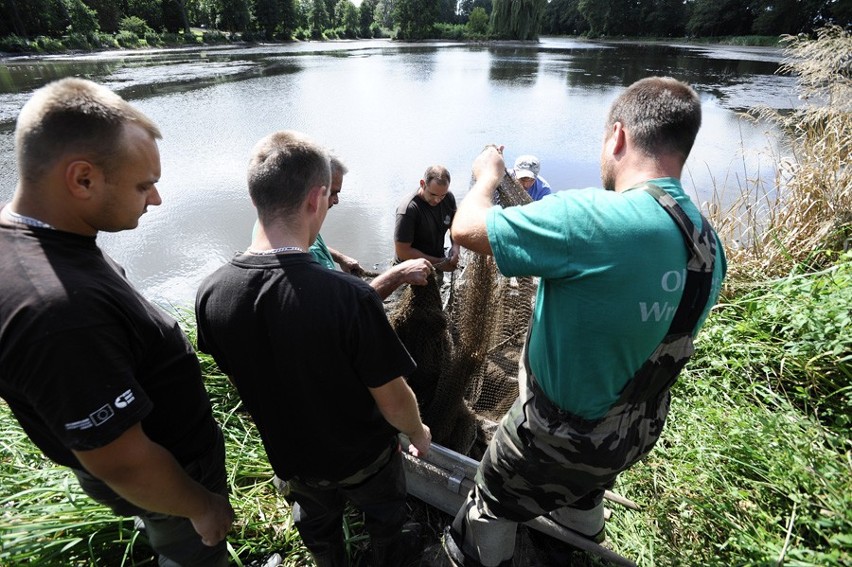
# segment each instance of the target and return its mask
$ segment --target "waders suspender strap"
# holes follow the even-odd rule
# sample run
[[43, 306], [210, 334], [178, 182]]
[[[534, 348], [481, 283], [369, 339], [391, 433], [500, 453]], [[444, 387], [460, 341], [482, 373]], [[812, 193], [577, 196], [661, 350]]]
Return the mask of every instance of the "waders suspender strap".
[[702, 215], [700, 233], [687, 215], [672, 197], [658, 186], [647, 183], [639, 188], [651, 194], [675, 222], [681, 232], [689, 254], [683, 295], [666, 336], [657, 348], [625, 387], [614, 407], [624, 404], [634, 404], [657, 398], [673, 384], [681, 370], [693, 353], [693, 331], [707, 303], [711, 289], [717, 242], [706, 219]]

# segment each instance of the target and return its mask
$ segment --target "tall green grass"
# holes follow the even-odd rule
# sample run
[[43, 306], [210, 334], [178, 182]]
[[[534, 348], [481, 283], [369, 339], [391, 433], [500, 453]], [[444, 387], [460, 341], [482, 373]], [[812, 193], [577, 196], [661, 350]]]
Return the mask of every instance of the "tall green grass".
[[[852, 320], [852, 254], [843, 251], [852, 236], [852, 181], [849, 162], [852, 83], [849, 79], [850, 35], [837, 28], [822, 30], [817, 39], [789, 38], [786, 68], [797, 73], [805, 106], [787, 115], [761, 110], [756, 118], [775, 121], [789, 136], [793, 157], [778, 164], [780, 195], [763, 197], [761, 218], [754, 216], [754, 190], [728, 210], [711, 210], [730, 259], [729, 284], [722, 302], [714, 310], [697, 342], [697, 353], [673, 390], [672, 411], [660, 442], [648, 458], [621, 476], [616, 489], [644, 507], [639, 513], [616, 507], [607, 527], [610, 547], [644, 565], [741, 565], [852, 566]], [[0, 402], [0, 565], [155, 565], [148, 544], [129, 519], [118, 519], [83, 495], [70, 473], [46, 460], [25, 436], [5, 404]], [[228, 473], [237, 520], [228, 538], [233, 565], [260, 565], [269, 553], [279, 552], [290, 566], [311, 564], [293, 523], [288, 506], [271, 484], [272, 472], [251, 420], [241, 407], [235, 391], [207, 356], [200, 355], [215, 414], [226, 435]], [[356, 514], [349, 514], [347, 528], [352, 555], [357, 555], [365, 542]], [[595, 560], [578, 557], [578, 564], [598, 564]]]

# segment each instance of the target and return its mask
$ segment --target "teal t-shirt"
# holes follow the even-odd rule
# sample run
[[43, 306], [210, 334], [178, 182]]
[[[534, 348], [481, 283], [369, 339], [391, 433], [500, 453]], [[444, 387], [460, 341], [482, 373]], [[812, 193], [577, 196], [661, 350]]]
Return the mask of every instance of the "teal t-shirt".
[[[545, 394], [559, 407], [587, 419], [601, 418], [617, 400], [622, 388], [664, 338], [682, 295], [688, 254], [680, 230], [651, 194], [637, 189], [618, 193], [595, 188], [559, 192], [524, 206], [490, 209], [486, 219], [487, 233], [499, 270], [506, 276], [540, 276], [528, 353], [531, 370]], [[696, 226], [700, 224], [700, 214], [674, 177], [651, 180], [674, 197]], [[699, 322], [699, 328], [718, 296], [726, 268], [722, 246], [719, 242], [709, 303]]]
[[314, 243], [310, 246], [309, 251], [318, 263], [331, 270], [336, 270], [335, 263], [332, 256], [321, 235], [318, 233]]

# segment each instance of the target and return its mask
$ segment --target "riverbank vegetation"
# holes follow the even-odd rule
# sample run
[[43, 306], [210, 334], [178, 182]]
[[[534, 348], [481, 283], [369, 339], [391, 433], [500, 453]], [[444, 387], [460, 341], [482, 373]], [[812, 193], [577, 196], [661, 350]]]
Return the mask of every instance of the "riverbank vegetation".
[[[729, 261], [729, 281], [721, 302], [714, 310], [697, 342], [697, 353], [674, 388], [672, 411], [660, 442], [648, 458], [623, 475], [614, 489], [643, 506], [640, 512], [613, 506], [606, 545], [643, 565], [787, 565], [840, 566], [852, 564], [852, 232], [852, 174], [848, 166], [852, 141], [852, 90], [848, 68], [852, 42], [850, 34], [836, 27], [820, 30], [816, 39], [786, 37], [785, 69], [798, 75], [799, 94], [806, 104], [789, 114], [758, 110], [752, 119], [772, 121], [789, 134], [784, 157], [776, 155], [778, 178], [773, 180], [754, 179], [745, 171], [741, 199], [726, 209], [710, 204], [708, 213], [719, 230]], [[4, 403], [0, 403], [0, 565], [155, 565], [143, 534], [135, 530], [131, 519], [117, 519], [83, 495], [68, 471], [47, 461], [25, 436]], [[310, 565], [284, 499], [276, 492], [260, 440], [231, 386], [207, 356], [200, 355], [215, 413], [226, 435], [229, 481], [238, 519], [228, 539], [234, 565], [260, 565], [273, 551], [282, 555], [286, 566]], [[363, 547], [365, 537], [355, 514], [348, 517], [347, 534], [353, 555]], [[577, 554], [575, 565], [597, 565], [595, 560]], [[432, 522], [449, 521], [435, 512]]]
[[753, 45], [776, 45], [779, 34], [809, 33], [829, 23], [847, 27], [852, 23], [851, 3], [834, 0], [463, 0], [361, 0], [357, 6], [348, 0], [8, 0], [0, 4], [0, 52], [25, 52], [48, 53], [64, 51], [202, 45], [229, 42], [256, 42], [393, 37], [399, 39], [504, 40], [535, 40], [541, 35], [567, 35], [594, 38], [683, 38]]

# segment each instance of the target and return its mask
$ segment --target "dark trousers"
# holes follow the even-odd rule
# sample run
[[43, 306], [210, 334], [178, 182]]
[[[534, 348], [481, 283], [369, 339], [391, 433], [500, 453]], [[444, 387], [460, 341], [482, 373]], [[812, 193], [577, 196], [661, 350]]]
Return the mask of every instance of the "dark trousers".
[[[225, 540], [212, 547], [204, 545], [188, 518], [155, 513], [142, 509], [123, 499], [97, 478], [84, 471], [73, 469], [81, 487], [92, 499], [110, 508], [118, 516], [137, 516], [142, 520], [149, 543], [159, 557], [158, 563], [162, 567], [227, 567], [229, 563]], [[220, 432], [215, 446], [203, 456], [185, 467], [187, 474], [211, 491], [227, 496], [228, 492], [225, 468], [225, 453], [224, 440]]]
[[396, 567], [391, 560], [396, 555], [403, 524], [406, 519], [406, 488], [402, 454], [397, 450], [393, 450], [388, 462], [374, 474], [362, 482], [352, 485], [345, 484], [332, 487], [323, 487], [294, 478], [289, 481], [290, 489], [289, 499], [295, 502], [292, 509], [294, 521], [303, 541], [313, 557], [317, 567], [339, 567], [348, 565], [344, 544], [342, 520], [346, 502], [350, 500], [364, 515], [364, 525], [370, 536], [373, 567]]

